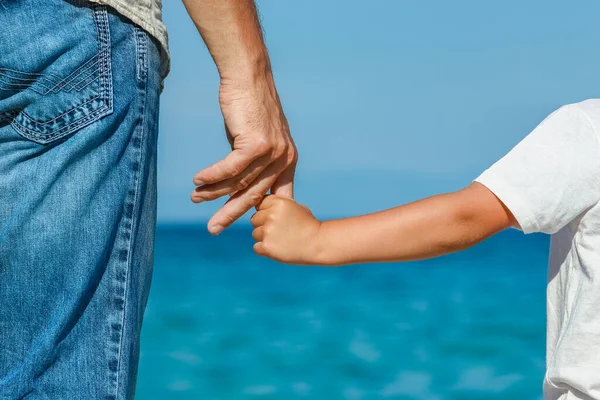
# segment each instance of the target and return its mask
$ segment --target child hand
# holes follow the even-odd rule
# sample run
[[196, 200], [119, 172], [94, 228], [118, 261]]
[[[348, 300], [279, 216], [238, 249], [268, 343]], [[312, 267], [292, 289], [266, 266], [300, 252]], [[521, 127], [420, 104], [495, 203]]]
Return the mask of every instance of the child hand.
[[268, 257], [283, 263], [308, 265], [315, 264], [317, 248], [316, 244], [318, 234], [321, 224], [312, 214], [308, 208], [297, 203], [293, 200], [275, 195], [269, 195], [257, 206], [258, 212], [252, 217], [251, 222], [254, 227], [253, 237], [257, 242], [254, 246], [254, 251], [259, 255]]

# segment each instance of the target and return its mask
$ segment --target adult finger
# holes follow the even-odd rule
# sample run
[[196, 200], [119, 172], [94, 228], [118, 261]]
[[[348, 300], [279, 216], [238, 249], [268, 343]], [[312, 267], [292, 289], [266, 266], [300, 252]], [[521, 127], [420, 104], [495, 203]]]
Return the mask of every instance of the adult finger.
[[191, 196], [192, 202], [199, 203], [206, 201], [211, 201], [227, 195], [231, 195], [248, 187], [260, 174], [268, 165], [269, 161], [269, 156], [263, 156], [253, 162], [241, 173], [237, 176], [217, 183], [199, 186], [193, 192]]
[[294, 163], [290, 165], [284, 170], [282, 174], [278, 176], [271, 189], [271, 193], [277, 195], [294, 199], [294, 193], [293, 189], [295, 172], [296, 165], [294, 161]]
[[265, 194], [273, 184], [277, 176], [277, 172], [280, 167], [276, 164], [272, 164], [262, 172], [259, 176], [249, 187], [242, 191], [238, 192], [229, 199], [222, 208], [217, 211], [209, 221], [208, 225], [208, 229], [210, 233], [215, 235], [221, 232], [249, 210], [260, 202], [263, 198]]
[[257, 158], [263, 154], [258, 155], [236, 149], [229, 153], [225, 158], [202, 170], [195, 174], [193, 181], [195, 185], [213, 184], [236, 176], [242, 172]]

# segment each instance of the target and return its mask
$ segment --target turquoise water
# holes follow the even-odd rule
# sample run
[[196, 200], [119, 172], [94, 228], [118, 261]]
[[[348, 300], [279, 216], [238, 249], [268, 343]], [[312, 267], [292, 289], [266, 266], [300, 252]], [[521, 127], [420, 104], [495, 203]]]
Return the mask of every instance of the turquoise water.
[[540, 399], [544, 371], [545, 329], [545, 291], [548, 238], [540, 235], [526, 236], [514, 230], [505, 232], [465, 252], [430, 261], [402, 264], [356, 266], [340, 268], [314, 268], [283, 266], [253, 255], [250, 227], [235, 228], [216, 238], [206, 234], [203, 227], [163, 226], [158, 229], [154, 278], [142, 336], [142, 350], [137, 399], [418, 399], [429, 400], [464, 399]]

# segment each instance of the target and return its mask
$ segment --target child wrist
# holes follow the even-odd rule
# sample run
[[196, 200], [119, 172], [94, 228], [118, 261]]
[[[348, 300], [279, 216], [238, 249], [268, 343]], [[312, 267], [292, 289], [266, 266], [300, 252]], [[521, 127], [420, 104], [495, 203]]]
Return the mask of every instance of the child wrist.
[[329, 224], [326, 220], [325, 222], [320, 222], [319, 228], [314, 238], [312, 248], [310, 252], [311, 263], [316, 265], [329, 266], [335, 265], [335, 258], [333, 254], [331, 243], [328, 236], [330, 232], [329, 228]]

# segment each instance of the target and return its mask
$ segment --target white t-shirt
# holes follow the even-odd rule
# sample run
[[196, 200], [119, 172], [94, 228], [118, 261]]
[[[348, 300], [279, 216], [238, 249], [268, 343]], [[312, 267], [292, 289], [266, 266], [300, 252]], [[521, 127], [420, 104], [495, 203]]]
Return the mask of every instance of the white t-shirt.
[[547, 292], [547, 368], [544, 384], [544, 400], [600, 400], [600, 146], [599, 142], [600, 122], [600, 100], [595, 99], [565, 106], [554, 112], [508, 154], [475, 180], [491, 190], [511, 211], [525, 233], [540, 232], [552, 234]]

